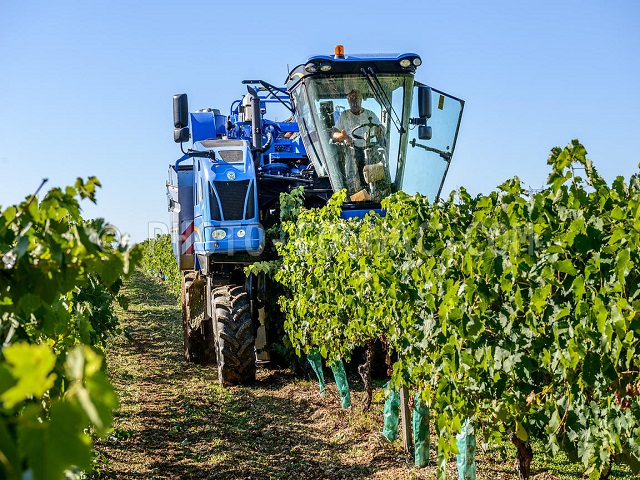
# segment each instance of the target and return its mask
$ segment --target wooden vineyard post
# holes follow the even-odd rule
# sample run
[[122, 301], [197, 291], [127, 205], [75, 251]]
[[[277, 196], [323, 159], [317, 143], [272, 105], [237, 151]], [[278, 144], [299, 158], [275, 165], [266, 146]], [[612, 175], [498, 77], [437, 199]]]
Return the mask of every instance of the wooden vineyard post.
[[407, 386], [402, 386], [400, 392], [400, 411], [402, 430], [404, 448], [407, 454], [412, 452], [412, 437], [411, 416], [409, 410], [409, 394]]

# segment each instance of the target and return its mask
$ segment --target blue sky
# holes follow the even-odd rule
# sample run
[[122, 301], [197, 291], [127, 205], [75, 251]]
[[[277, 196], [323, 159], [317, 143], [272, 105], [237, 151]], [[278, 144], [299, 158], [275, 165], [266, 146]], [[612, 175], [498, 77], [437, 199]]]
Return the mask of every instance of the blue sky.
[[473, 193], [486, 193], [516, 174], [530, 187], [542, 187], [548, 173], [546, 162], [550, 149], [579, 137], [601, 174], [609, 181], [620, 175], [627, 177], [638, 171], [640, 128], [640, 4], [632, 0], [607, 1], [540, 0], [536, 2], [491, 1], [407, 2], [345, 1], [260, 3], [253, 1], [132, 2], [123, 0], [2, 2], [0, 6], [0, 206], [18, 203], [48, 177], [48, 187], [71, 184], [79, 176], [96, 175], [102, 183], [97, 206], [84, 205], [86, 217], [101, 216], [140, 242], [152, 228], [168, 222], [165, 192], [167, 166], [180, 156], [179, 146], [173, 143], [172, 94], [186, 92], [192, 109], [212, 107], [226, 112], [231, 102], [246, 92], [240, 82], [251, 77], [281, 85], [291, 68], [315, 54], [331, 54], [335, 44], [343, 44], [347, 53], [412, 52], [420, 54], [424, 62], [415, 78], [466, 101], [460, 134], [444, 192], [463, 186]]

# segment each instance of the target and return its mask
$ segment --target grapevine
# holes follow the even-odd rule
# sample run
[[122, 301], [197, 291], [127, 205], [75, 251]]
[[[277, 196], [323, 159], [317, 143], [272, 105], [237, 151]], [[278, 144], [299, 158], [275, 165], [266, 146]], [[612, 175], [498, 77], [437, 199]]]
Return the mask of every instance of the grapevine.
[[166, 233], [165, 235], [157, 235], [156, 238], [144, 240], [140, 245], [142, 256], [140, 267], [147, 274], [158, 277], [166, 282], [169, 292], [177, 298], [180, 298], [181, 286], [181, 276], [171, 244], [171, 237]]
[[[373, 214], [357, 222], [338, 218], [344, 194], [339, 192], [324, 209], [301, 211], [296, 221], [283, 224], [289, 240], [280, 245], [281, 264], [275, 276], [290, 292], [279, 300], [287, 316], [286, 327], [291, 342], [300, 354], [316, 348], [329, 360], [349, 356], [352, 349], [382, 335], [397, 360], [393, 366], [393, 385], [406, 385], [418, 391], [434, 414], [438, 436], [439, 477], [443, 477], [449, 453], [456, 451], [455, 436], [466, 418], [473, 418], [488, 440], [508, 438], [518, 446], [520, 478], [528, 478], [532, 452], [529, 441], [539, 438], [549, 454], [565, 451], [571, 460], [581, 462], [590, 478], [606, 478], [613, 464], [628, 464], [634, 472], [640, 471], [640, 445], [636, 440], [640, 419], [640, 294], [638, 265], [640, 248], [640, 182], [637, 174], [627, 182], [617, 177], [610, 186], [599, 176], [582, 145], [574, 139], [565, 149], [553, 148], [548, 161], [551, 170], [545, 190], [529, 193], [515, 177], [488, 194], [472, 197], [462, 188], [436, 204], [423, 197], [399, 193], [383, 201], [384, 217]], [[584, 179], [574, 173], [581, 168], [585, 173]]]
[[112, 309], [114, 300], [125, 306], [126, 301], [119, 293], [123, 278], [132, 271], [139, 259], [139, 250], [120, 243], [103, 220], [87, 220], [81, 217], [80, 200], [95, 201], [95, 192], [100, 183], [92, 176], [64, 189], [53, 188], [39, 201], [33, 196], [21, 204], [3, 209], [0, 214], [0, 335], [3, 342], [0, 365], [0, 477], [12, 479], [31, 477], [36, 480], [64, 478], [64, 472], [73, 467], [88, 470], [91, 466], [91, 439], [86, 432], [89, 426], [100, 436], [108, 431], [111, 421], [111, 412], [117, 405], [117, 397], [105, 374], [101, 348], [108, 337], [118, 331], [118, 323]]

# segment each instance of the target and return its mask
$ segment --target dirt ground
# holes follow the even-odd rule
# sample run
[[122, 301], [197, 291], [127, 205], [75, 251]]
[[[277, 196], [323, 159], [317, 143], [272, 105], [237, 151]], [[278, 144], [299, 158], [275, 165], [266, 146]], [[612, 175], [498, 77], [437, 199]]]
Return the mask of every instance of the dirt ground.
[[[400, 440], [390, 443], [381, 436], [383, 403], [380, 386], [376, 391], [370, 413], [361, 413], [364, 395], [358, 375], [350, 377], [353, 407], [347, 410], [341, 409], [336, 387], [327, 371], [327, 395], [320, 394], [317, 382], [295, 377], [289, 369], [259, 369], [257, 381], [251, 386], [223, 388], [218, 384], [215, 367], [189, 364], [183, 359], [180, 311], [177, 302], [166, 294], [162, 283], [137, 273], [126, 289], [131, 301], [130, 310], [121, 313], [121, 322], [127, 333], [115, 339], [107, 350], [107, 359], [110, 377], [119, 394], [121, 405], [115, 415], [113, 432], [106, 438], [97, 440], [94, 478], [199, 479], [429, 479], [435, 478], [435, 451], [431, 451], [431, 467], [414, 468], [412, 457], [404, 452]], [[505, 460], [490, 452], [481, 452], [477, 459], [478, 479], [499, 479], [516, 478], [512, 460]], [[561, 478], [544, 468], [534, 468], [534, 479]], [[448, 478], [457, 478], [455, 460], [451, 459]]]

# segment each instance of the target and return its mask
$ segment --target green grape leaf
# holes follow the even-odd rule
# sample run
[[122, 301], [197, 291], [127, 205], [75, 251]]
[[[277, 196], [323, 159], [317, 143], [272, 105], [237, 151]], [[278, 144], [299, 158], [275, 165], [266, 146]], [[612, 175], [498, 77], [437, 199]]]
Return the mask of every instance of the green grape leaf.
[[529, 435], [527, 431], [520, 422], [516, 421], [516, 424], [515, 433], [518, 439], [522, 440], [523, 442], [527, 442], [529, 439]]
[[586, 355], [583, 365], [582, 376], [584, 382], [589, 386], [594, 386], [596, 381], [596, 376], [600, 373], [601, 365], [601, 361], [600, 356], [596, 353], [589, 351]]
[[19, 446], [27, 462], [27, 467], [31, 470], [33, 480], [49, 480], [59, 478], [64, 478], [64, 471], [74, 466], [83, 469], [89, 469], [91, 465], [91, 443], [90, 438], [84, 431], [83, 414], [71, 402], [57, 401], [51, 407], [48, 422], [39, 422], [35, 414], [28, 418], [18, 428], [18, 434]]
[[4, 391], [0, 396], [0, 400], [4, 403], [5, 407], [10, 409], [20, 402], [31, 397], [39, 398], [53, 386], [57, 375], [51, 372], [55, 366], [56, 356], [46, 345], [39, 345], [23, 343], [17, 343], [3, 348], [3, 354], [7, 363], [9, 373], [16, 380], [16, 384]]
[[73, 381], [68, 393], [68, 397], [76, 399], [91, 422], [95, 427], [99, 435], [105, 435], [110, 426], [112, 419], [112, 412], [118, 405], [117, 395], [102, 370], [102, 358], [87, 346], [78, 346], [68, 355], [65, 366], [69, 376]]
[[555, 266], [558, 271], [569, 274], [569, 275], [574, 276], [577, 274], [577, 270], [569, 259], [567, 259], [560, 261], [556, 262]]

